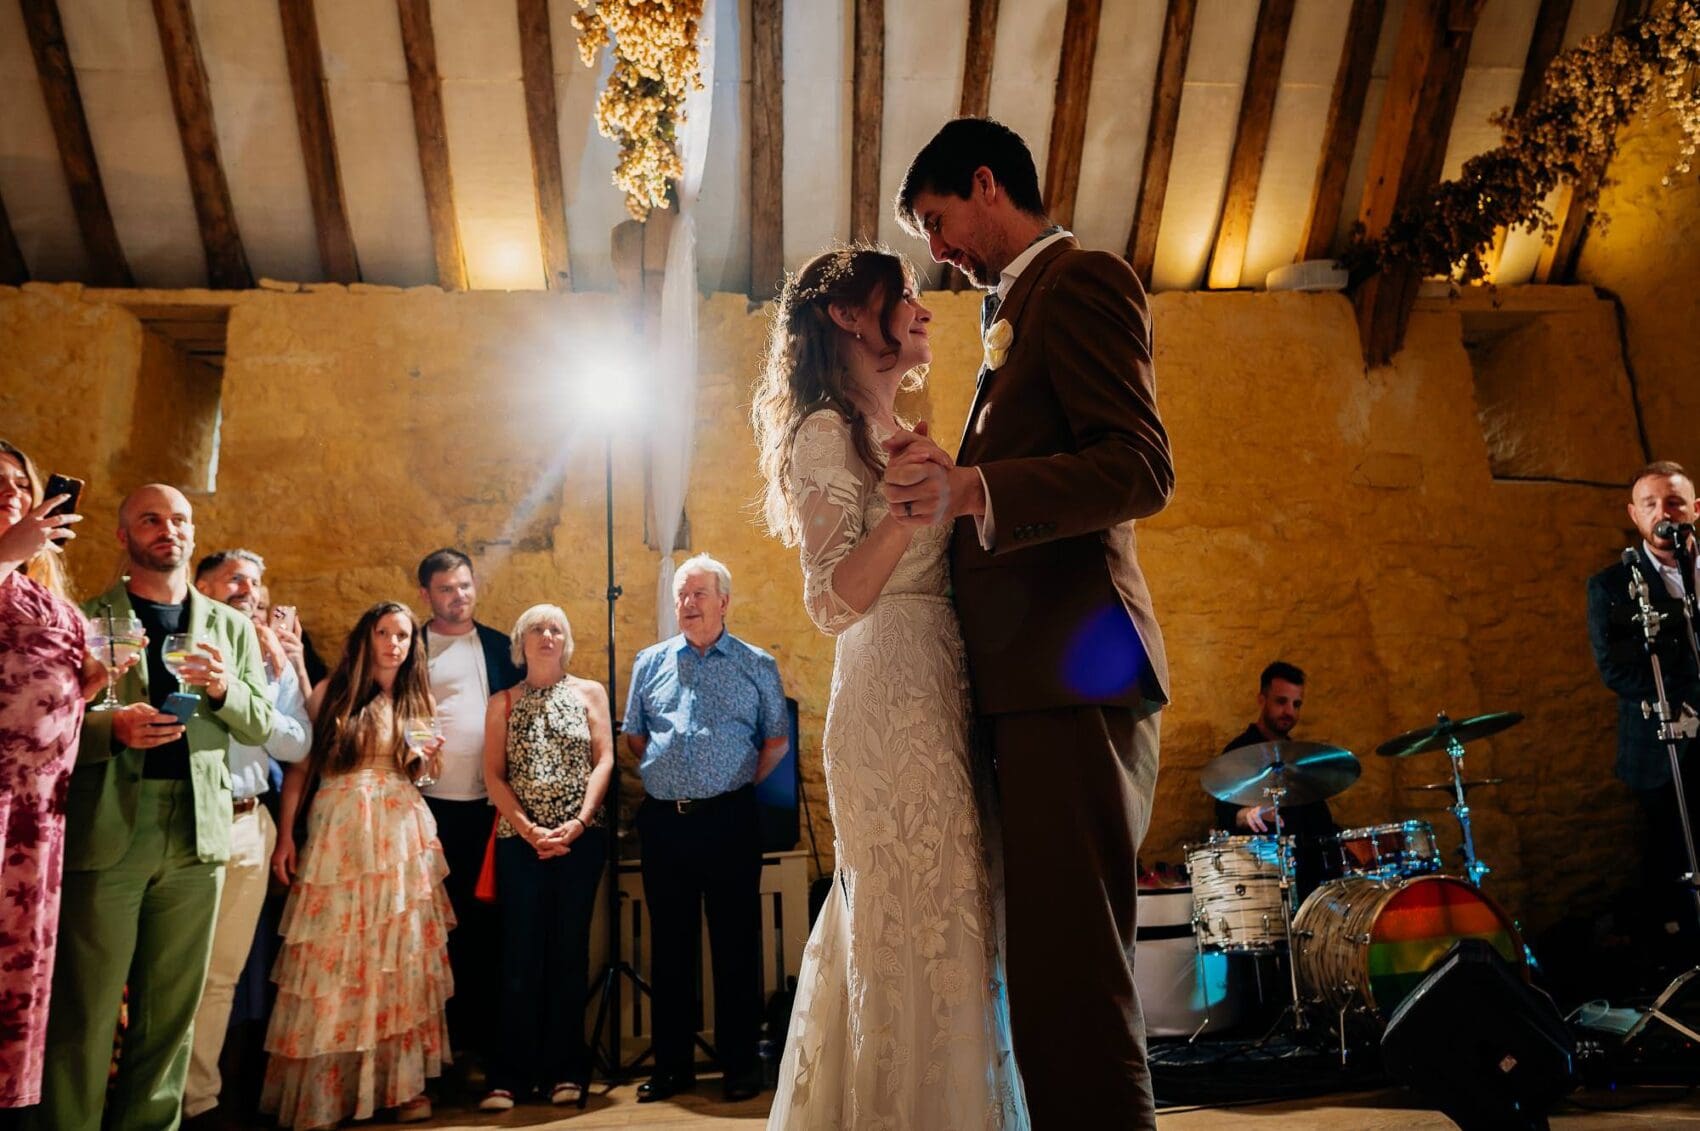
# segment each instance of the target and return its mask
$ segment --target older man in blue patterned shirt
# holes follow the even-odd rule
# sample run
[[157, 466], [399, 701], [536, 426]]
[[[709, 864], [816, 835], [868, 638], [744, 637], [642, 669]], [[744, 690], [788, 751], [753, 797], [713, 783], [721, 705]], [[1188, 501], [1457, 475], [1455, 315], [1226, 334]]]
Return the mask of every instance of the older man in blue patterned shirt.
[[725, 631], [732, 579], [726, 567], [705, 554], [683, 562], [675, 574], [674, 591], [680, 634], [640, 652], [635, 661], [622, 731], [637, 758], [647, 795], [637, 815], [646, 903], [650, 914], [655, 1072], [638, 1090], [639, 1103], [663, 1099], [695, 1085], [693, 1052], [696, 951], [705, 907], [713, 962], [716, 1049], [728, 1101], [756, 1096], [763, 1087], [756, 1055], [760, 1007], [759, 885], [762, 853], [754, 785], [777, 765], [788, 748], [788, 719], [782, 685], [774, 658]]

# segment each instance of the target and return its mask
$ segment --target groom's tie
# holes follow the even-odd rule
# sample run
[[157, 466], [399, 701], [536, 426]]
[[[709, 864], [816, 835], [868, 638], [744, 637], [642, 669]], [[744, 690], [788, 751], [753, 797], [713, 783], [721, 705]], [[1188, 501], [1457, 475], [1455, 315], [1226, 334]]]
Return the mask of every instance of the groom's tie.
[[997, 312], [1001, 304], [1001, 298], [996, 290], [987, 292], [982, 301], [981, 319], [982, 337], [986, 334], [995, 320]]

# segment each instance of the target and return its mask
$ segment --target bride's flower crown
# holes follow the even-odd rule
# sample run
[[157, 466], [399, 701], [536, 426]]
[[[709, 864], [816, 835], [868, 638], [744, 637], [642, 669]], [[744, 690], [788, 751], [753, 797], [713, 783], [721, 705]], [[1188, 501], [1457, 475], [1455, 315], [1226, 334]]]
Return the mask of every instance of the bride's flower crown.
[[812, 284], [806, 287], [800, 286], [798, 277], [792, 277], [791, 301], [795, 304], [806, 302], [826, 295], [832, 292], [838, 284], [848, 277], [852, 271], [857, 253], [856, 248], [842, 248], [835, 252]]

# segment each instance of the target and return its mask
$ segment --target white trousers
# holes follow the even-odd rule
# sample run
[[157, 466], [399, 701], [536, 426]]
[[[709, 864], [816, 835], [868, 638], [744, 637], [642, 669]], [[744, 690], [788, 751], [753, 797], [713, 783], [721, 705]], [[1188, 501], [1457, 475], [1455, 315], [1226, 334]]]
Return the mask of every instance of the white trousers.
[[216, 920], [209, 968], [194, 1025], [191, 1059], [184, 1098], [184, 1115], [192, 1118], [217, 1106], [221, 1085], [219, 1061], [231, 1013], [235, 985], [246, 964], [253, 942], [259, 915], [267, 891], [270, 860], [277, 838], [275, 823], [266, 807], [260, 805], [233, 817], [231, 856], [226, 866], [223, 892]]

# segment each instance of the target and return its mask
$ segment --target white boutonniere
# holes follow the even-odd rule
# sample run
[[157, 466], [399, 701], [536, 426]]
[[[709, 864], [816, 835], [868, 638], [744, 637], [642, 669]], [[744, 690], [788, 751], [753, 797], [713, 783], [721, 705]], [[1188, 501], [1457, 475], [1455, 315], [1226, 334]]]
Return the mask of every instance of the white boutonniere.
[[995, 370], [1003, 365], [1014, 340], [1013, 328], [1008, 320], [998, 319], [986, 331], [983, 340], [984, 353], [983, 358], [984, 367], [989, 370]]

